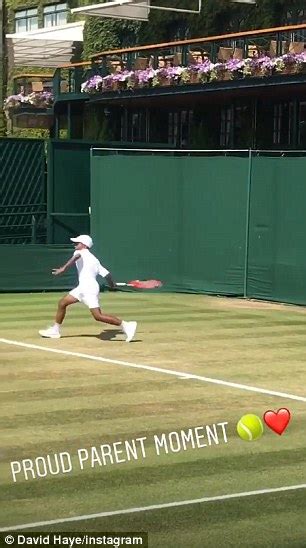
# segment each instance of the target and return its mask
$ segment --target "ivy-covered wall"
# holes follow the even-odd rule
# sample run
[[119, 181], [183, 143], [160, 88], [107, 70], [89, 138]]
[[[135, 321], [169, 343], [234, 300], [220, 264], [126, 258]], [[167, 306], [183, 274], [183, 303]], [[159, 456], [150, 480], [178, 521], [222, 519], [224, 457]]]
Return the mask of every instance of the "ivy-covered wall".
[[87, 17], [84, 30], [84, 43], [83, 56], [84, 60], [88, 60], [90, 56], [98, 52], [123, 47], [131, 47], [140, 44], [140, 34], [143, 24], [138, 22], [120, 20], [102, 19], [95, 17]]
[[4, 113], [2, 109], [2, 105], [4, 100], [5, 94], [6, 70], [5, 38], [4, 40], [5, 33], [5, 19], [6, 21], [4, 0], [0, 0], [0, 137], [5, 135], [6, 131], [6, 121]]

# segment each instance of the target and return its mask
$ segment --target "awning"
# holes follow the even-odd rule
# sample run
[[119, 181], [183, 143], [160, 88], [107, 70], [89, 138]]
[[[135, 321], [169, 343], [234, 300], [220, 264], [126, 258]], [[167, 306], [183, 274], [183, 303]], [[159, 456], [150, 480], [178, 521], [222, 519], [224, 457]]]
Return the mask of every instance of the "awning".
[[71, 9], [71, 13], [81, 13], [85, 15], [95, 16], [103, 18], [126, 19], [142, 21], [148, 21], [150, 9], [150, 0], [115, 0], [102, 3], [86, 5], [77, 8]]
[[61, 64], [69, 64], [77, 51], [81, 49], [83, 38], [84, 21], [53, 27], [43, 28], [32, 31], [21, 33], [9, 34], [5, 35], [8, 40], [8, 52], [14, 66], [22, 66], [56, 67]]
[[[187, 4], [181, 4], [181, 7], [174, 7], [174, 3], [170, 7], [168, 0], [167, 0], [166, 5], [163, 4], [165, 0], [160, 0], [162, 5], [151, 4], [150, 0], [114, 0], [108, 1], [106, 0], [97, 4], [91, 4], [83, 5], [79, 7], [71, 9], [71, 13], [81, 13], [84, 15], [94, 16], [103, 18], [126, 19], [142, 21], [148, 21], [150, 12], [150, 10], [159, 10], [171, 13], [172, 12], [187, 14], [200, 14], [202, 10], [202, 0], [197, 0], [197, 6], [196, 4], [196, 0], [193, 0], [194, 4], [190, 7], [190, 0], [185, 0]], [[236, 2], [246, 4], [256, 4], [256, 0], [229, 0], [232, 2]]]

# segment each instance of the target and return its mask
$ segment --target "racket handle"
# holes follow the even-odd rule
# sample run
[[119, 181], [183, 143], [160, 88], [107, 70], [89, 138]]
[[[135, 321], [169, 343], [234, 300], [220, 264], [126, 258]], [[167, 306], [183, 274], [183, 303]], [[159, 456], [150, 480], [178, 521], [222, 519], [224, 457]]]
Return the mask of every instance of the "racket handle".
[[121, 287], [129, 285], [126, 283], [116, 283], [116, 286]]

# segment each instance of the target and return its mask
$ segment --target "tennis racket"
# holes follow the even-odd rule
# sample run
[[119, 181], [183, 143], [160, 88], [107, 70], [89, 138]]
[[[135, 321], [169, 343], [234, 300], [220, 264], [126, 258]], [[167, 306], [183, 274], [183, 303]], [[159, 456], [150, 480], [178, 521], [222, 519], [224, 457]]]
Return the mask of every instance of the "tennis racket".
[[119, 287], [124, 287], [124, 286], [128, 287], [132, 287], [138, 289], [153, 289], [161, 287], [163, 285], [161, 281], [157, 280], [147, 280], [143, 281], [139, 280], [133, 280], [126, 283], [120, 282], [115, 284]]

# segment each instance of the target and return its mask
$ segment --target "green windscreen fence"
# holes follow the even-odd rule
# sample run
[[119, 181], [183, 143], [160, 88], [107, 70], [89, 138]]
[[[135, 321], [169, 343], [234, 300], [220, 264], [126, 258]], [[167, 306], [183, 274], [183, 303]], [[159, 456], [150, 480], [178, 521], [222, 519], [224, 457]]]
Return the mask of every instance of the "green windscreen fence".
[[268, 300], [306, 304], [306, 260], [304, 246], [306, 228], [306, 154], [245, 152], [168, 153], [143, 151], [114, 151], [93, 149], [91, 161], [91, 230], [96, 243], [96, 251], [118, 279], [126, 280], [136, 278], [158, 278], [164, 281], [166, 290], [186, 291], [243, 296]]
[[[31, 291], [65, 289], [72, 288], [76, 281], [75, 269], [71, 269], [64, 277], [52, 278], [51, 269], [67, 261], [72, 252], [68, 238], [74, 234], [91, 232], [95, 242], [94, 251], [119, 281], [134, 279], [158, 278], [165, 282], [165, 290], [230, 295], [301, 304], [306, 304], [306, 257], [304, 244], [306, 231], [306, 152], [291, 153], [247, 151], [201, 152], [149, 150], [97, 149], [90, 150], [89, 144], [53, 142], [49, 158], [48, 223], [50, 242], [64, 245], [1, 245], [0, 278], [0, 291]], [[33, 150], [29, 149], [26, 162], [33, 162], [41, 169], [33, 172], [33, 186], [29, 186], [30, 190], [43, 188], [43, 149], [41, 143], [35, 143]], [[20, 207], [26, 187], [18, 177], [18, 170], [15, 166], [14, 191], [21, 200], [13, 198], [20, 209], [16, 210], [19, 216], [23, 211]], [[9, 197], [10, 179], [2, 168], [1, 205], [7, 207], [6, 196]], [[13, 229], [17, 218], [9, 222], [2, 210], [0, 236], [4, 235], [3, 226]], [[18, 143], [12, 143], [9, 150], [19, 160]], [[34, 192], [35, 198], [42, 197], [40, 190]], [[91, 228], [88, 212], [91, 205]]]
[[96, 241], [96, 250], [113, 272], [117, 279], [156, 278], [166, 281], [166, 289], [178, 291], [193, 291], [239, 295], [243, 295], [245, 265], [247, 201], [249, 163], [247, 154], [224, 157], [179, 156], [127, 153], [109, 155], [100, 151], [93, 151], [91, 167], [92, 184], [91, 191], [92, 232]]
[[72, 256], [73, 248], [71, 247], [40, 245], [1, 245], [0, 278], [0, 292], [41, 291], [67, 290], [75, 285], [77, 280], [75, 269], [71, 269], [62, 276], [52, 276], [52, 269], [60, 266], [66, 262]]
[[45, 142], [42, 140], [32, 139], [0, 138], [0, 244], [15, 244], [44, 243], [46, 238], [46, 218], [47, 214], [46, 171]]
[[69, 238], [77, 234], [89, 232], [90, 181], [90, 150], [91, 144], [86, 142], [66, 140], [51, 140], [48, 145], [48, 243], [63, 244], [69, 242]]
[[301, 154], [292, 154], [287, 156], [271, 157], [260, 155], [252, 157], [252, 173], [250, 211], [249, 252], [247, 278], [247, 296], [263, 299], [301, 304], [306, 304], [306, 258], [305, 247], [306, 225], [306, 157]]
[[[48, 167], [47, 226], [47, 242], [50, 244], [66, 244], [71, 236], [82, 233], [88, 233], [90, 229], [90, 216], [89, 212], [90, 202], [90, 151], [93, 143], [89, 141], [77, 140], [65, 140], [53, 139], [48, 142]], [[132, 147], [136, 147], [137, 143], [133, 143]]]

